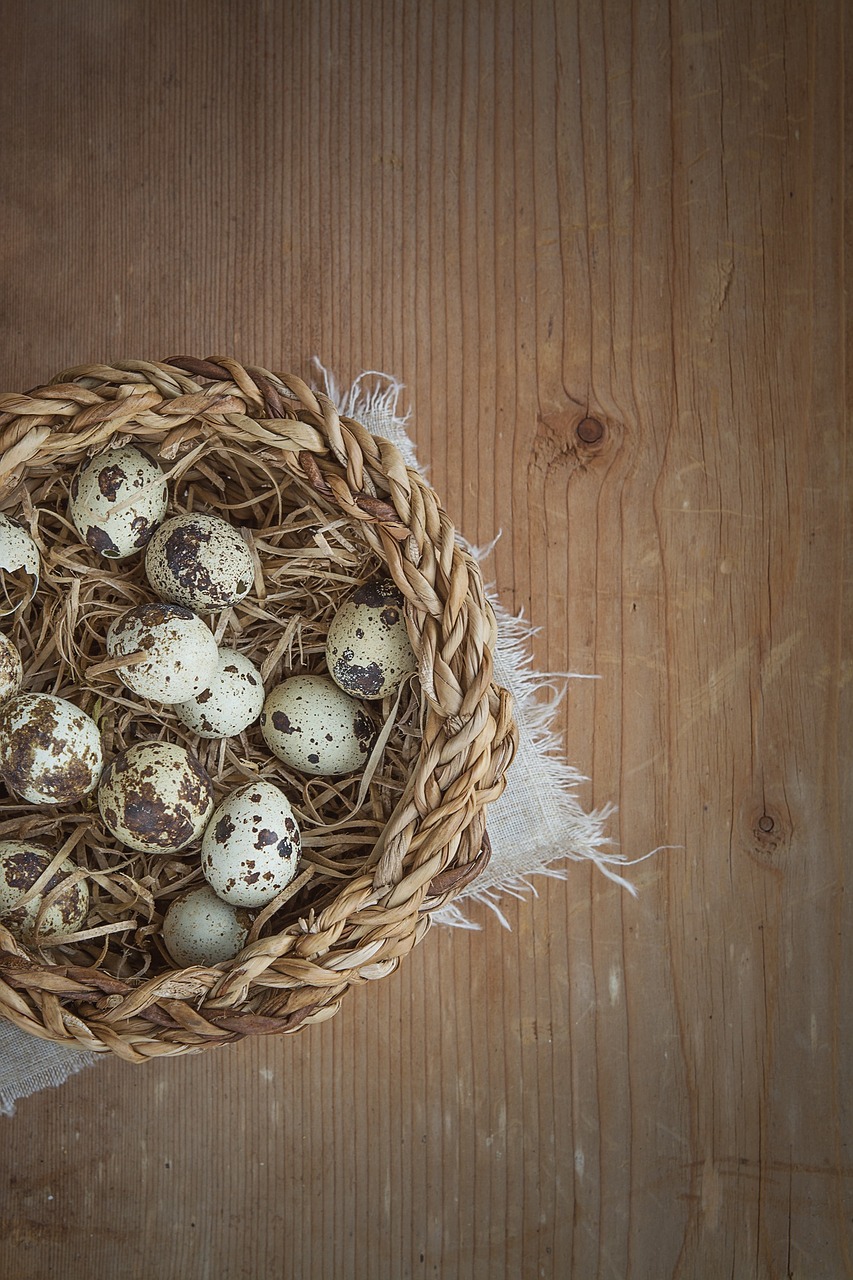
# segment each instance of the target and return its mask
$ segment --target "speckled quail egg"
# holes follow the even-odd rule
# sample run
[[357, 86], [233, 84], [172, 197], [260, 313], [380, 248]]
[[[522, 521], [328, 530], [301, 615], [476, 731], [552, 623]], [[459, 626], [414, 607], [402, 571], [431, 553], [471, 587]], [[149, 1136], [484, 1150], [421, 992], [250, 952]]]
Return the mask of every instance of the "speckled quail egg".
[[264, 702], [264, 688], [259, 670], [247, 657], [231, 649], [223, 648], [219, 650], [219, 663], [208, 686], [194, 697], [175, 706], [174, 712], [186, 726], [205, 739], [223, 738], [237, 735], [258, 719]]
[[47, 693], [24, 693], [16, 696], [0, 707], [0, 775], [9, 789], [30, 804], [63, 804], [77, 802], [94, 789], [101, 775], [103, 757], [100, 730], [91, 717], [66, 699]]
[[177, 853], [200, 839], [213, 807], [213, 788], [209, 776], [198, 760], [181, 745], [153, 741], [136, 744], [119, 755], [105, 767], [98, 791], [98, 806], [104, 824], [121, 843], [138, 852], [153, 853]]
[[181, 967], [196, 965], [208, 966], [233, 958], [245, 945], [251, 923], [251, 917], [247, 911], [226, 902], [215, 894], [210, 885], [206, 884], [180, 894], [167, 908], [162, 924], [162, 937], [168, 951], [174, 961]]
[[[26, 903], [17, 906], [18, 899], [32, 887], [49, 866], [55, 855], [42, 845], [19, 839], [0, 841], [0, 922], [15, 936], [24, 940], [32, 940], [38, 914], [45, 897], [77, 869], [69, 859], [65, 859], [43, 888]], [[74, 932], [80, 928], [87, 916], [89, 907], [89, 892], [84, 879], [79, 879], [66, 886], [44, 913], [37, 938], [51, 934]]]
[[304, 773], [321, 776], [336, 776], [351, 772], [364, 766], [374, 743], [375, 729], [369, 716], [359, 702], [341, 690], [328, 675], [298, 675], [287, 679], [273, 688], [266, 698], [260, 720], [262, 736], [270, 750], [287, 765]]
[[150, 655], [146, 661], [119, 669], [117, 673], [124, 684], [139, 696], [167, 704], [184, 702], [206, 688], [218, 666], [219, 652], [213, 634], [204, 622], [188, 608], [182, 605], [150, 602], [131, 609], [114, 621], [107, 634], [107, 649], [110, 657], [124, 657], [144, 650]]
[[0, 616], [6, 616], [24, 608], [32, 599], [38, 588], [40, 572], [40, 556], [38, 548], [28, 532], [8, 516], [0, 515]]
[[69, 514], [82, 539], [102, 556], [113, 559], [127, 558], [146, 546], [155, 530], [165, 517], [168, 501], [168, 490], [165, 476], [158, 465], [136, 447], [127, 445], [99, 453], [85, 461], [73, 476], [70, 489]]
[[204, 833], [202, 844], [201, 863], [203, 874], [217, 895], [227, 902], [244, 907], [261, 907], [271, 901], [292, 879], [295, 874], [301, 850], [301, 836], [288, 799], [280, 789], [271, 783], [259, 779], [228, 795], [215, 810]]
[[21, 687], [23, 676], [23, 667], [20, 653], [12, 641], [4, 634], [0, 632], [0, 702], [4, 702], [17, 693]]
[[254, 581], [254, 563], [248, 547], [237, 529], [218, 516], [206, 513], [180, 515], [166, 521], [153, 536], [146, 552], [145, 569], [150, 585], [161, 599], [182, 604], [200, 612], [209, 612], [237, 603], [247, 595]]
[[348, 694], [367, 699], [377, 699], [396, 691], [404, 676], [416, 670], [417, 662], [406, 630], [403, 595], [390, 578], [377, 578], [358, 587], [336, 612], [328, 632], [326, 650], [327, 667], [334, 680]]

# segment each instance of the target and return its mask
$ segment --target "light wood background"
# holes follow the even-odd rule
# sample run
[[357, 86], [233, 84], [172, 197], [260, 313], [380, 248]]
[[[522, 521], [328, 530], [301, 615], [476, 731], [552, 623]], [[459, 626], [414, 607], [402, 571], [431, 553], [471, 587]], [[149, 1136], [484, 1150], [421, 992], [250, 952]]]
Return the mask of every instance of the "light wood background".
[[[844, 0], [350, 0], [0, 0], [3, 53], [0, 80], [0, 383], [23, 391], [70, 364], [127, 355], [224, 354], [308, 375], [315, 354], [345, 382], [365, 368], [391, 371], [404, 381], [420, 454], [457, 525], [475, 542], [503, 532], [491, 565], [502, 602], [534, 619], [538, 666], [600, 675], [571, 685], [560, 719], [569, 758], [589, 777], [584, 804], [618, 804], [610, 834], [628, 855], [674, 845], [633, 869], [636, 901], [582, 864], [525, 903], [505, 902], [511, 932], [478, 907], [479, 933], [433, 930], [396, 976], [351, 995], [336, 1020], [303, 1034], [135, 1068], [113, 1060], [27, 1101], [0, 1128], [0, 1273], [12, 1280], [197, 1280], [602, 1277], [828, 1277], [851, 1275], [850, 1030], [851, 914], [843, 883], [851, 829], [851, 660], [845, 440]], [[605, 428], [598, 446], [583, 444], [575, 428], [588, 415]]]

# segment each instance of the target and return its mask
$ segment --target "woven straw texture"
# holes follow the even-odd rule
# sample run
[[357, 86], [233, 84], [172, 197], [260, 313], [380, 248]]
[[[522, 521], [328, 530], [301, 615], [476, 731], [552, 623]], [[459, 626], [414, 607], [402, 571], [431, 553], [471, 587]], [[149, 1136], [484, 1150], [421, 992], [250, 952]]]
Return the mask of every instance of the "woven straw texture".
[[[179, 891], [202, 881], [198, 858], [132, 855], [111, 840], [90, 800], [70, 810], [28, 806], [8, 795], [0, 807], [0, 839], [23, 834], [73, 858], [93, 890], [90, 916], [79, 933], [34, 951], [0, 927], [0, 1015], [37, 1037], [131, 1060], [198, 1051], [252, 1034], [290, 1032], [333, 1015], [349, 987], [386, 976], [423, 937], [432, 917], [480, 874], [490, 855], [485, 811], [500, 796], [518, 742], [510, 695], [492, 680], [496, 625], [476, 561], [460, 544], [436, 494], [390, 442], [373, 434], [299, 379], [218, 358], [123, 362], [69, 369], [30, 393], [0, 395], [0, 510], [27, 527], [42, 552], [41, 587], [30, 605], [0, 623], [24, 656], [25, 690], [59, 693], [97, 718], [108, 757], [135, 741], [163, 737], [197, 752], [214, 781], [218, 800], [231, 787], [262, 775], [291, 795], [303, 832], [303, 858], [293, 885], [256, 916], [247, 945], [234, 960], [209, 967], [175, 968], [159, 937], [164, 910]], [[256, 562], [255, 592], [244, 602], [208, 619], [219, 643], [240, 649], [258, 663], [268, 686], [292, 673], [321, 670], [325, 629], [346, 592], [379, 572], [391, 576], [403, 594], [418, 674], [372, 711], [384, 748], [364, 778], [305, 781], [269, 756], [256, 729], [225, 742], [201, 743], [165, 709], [134, 698], [118, 679], [103, 645], [108, 623], [126, 607], [154, 597], [139, 564], [104, 563], [80, 542], [66, 514], [70, 479], [84, 457], [130, 440], [159, 460], [171, 483], [170, 513], [213, 509], [240, 527]]]

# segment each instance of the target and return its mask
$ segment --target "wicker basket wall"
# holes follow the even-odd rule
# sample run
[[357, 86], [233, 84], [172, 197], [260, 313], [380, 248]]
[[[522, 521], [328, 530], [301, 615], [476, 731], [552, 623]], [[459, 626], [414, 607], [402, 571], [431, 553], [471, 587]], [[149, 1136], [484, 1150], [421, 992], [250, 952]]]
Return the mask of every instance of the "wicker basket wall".
[[[255, 1034], [290, 1032], [333, 1015], [348, 988], [387, 975], [424, 936], [434, 912], [480, 873], [490, 854], [485, 827], [486, 806], [500, 795], [517, 740], [510, 699], [491, 679], [495, 626], [477, 565], [461, 547], [435, 493], [386, 440], [374, 436], [297, 378], [241, 365], [233, 360], [180, 358], [161, 363], [132, 360], [65, 371], [30, 393], [0, 395], [0, 510], [28, 527], [42, 554], [41, 587], [31, 603], [0, 623], [24, 656], [25, 690], [58, 692], [96, 717], [108, 757], [135, 741], [157, 737], [183, 743], [204, 761], [220, 798], [231, 787], [261, 775], [281, 786], [292, 799], [303, 833], [303, 859], [288, 891], [255, 918], [248, 944], [235, 959], [207, 968], [176, 969], [159, 937], [164, 911], [177, 892], [203, 881], [197, 856], [134, 856], [108, 836], [92, 796], [76, 807], [27, 806], [5, 793], [0, 804], [0, 840], [22, 835], [67, 853], [85, 871], [93, 902], [86, 926], [67, 942], [29, 948], [0, 925], [0, 1014], [30, 1034], [135, 1061], [204, 1049]], [[227, 742], [200, 742], [166, 709], [134, 698], [105, 661], [104, 639], [111, 616], [153, 596], [137, 561], [105, 562], [81, 542], [66, 514], [70, 477], [85, 456], [130, 440], [158, 459], [170, 478], [171, 512], [212, 509], [242, 528], [256, 560], [255, 592], [240, 605], [207, 619], [219, 640], [256, 660], [268, 684], [296, 672], [322, 670], [324, 633], [338, 603], [353, 586], [378, 573], [391, 574], [406, 599], [407, 625], [420, 668], [399, 697], [372, 707], [376, 725], [389, 727], [387, 745], [373, 778], [309, 779], [291, 773], [267, 752], [256, 727]]]

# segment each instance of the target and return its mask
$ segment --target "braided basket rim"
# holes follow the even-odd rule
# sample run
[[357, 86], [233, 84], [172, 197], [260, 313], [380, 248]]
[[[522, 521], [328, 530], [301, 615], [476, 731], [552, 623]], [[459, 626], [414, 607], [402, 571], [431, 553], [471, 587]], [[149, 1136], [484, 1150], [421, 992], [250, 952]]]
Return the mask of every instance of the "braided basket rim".
[[93, 968], [42, 961], [0, 924], [0, 1015], [34, 1036], [137, 1062], [210, 1048], [251, 1035], [293, 1032], [334, 1015], [349, 987], [390, 974], [424, 937], [434, 913], [481, 873], [491, 853], [485, 826], [486, 809], [502, 792], [518, 740], [510, 694], [493, 681], [492, 656], [498, 631], [477, 562], [462, 545], [435, 491], [420, 473], [407, 465], [395, 445], [339, 412], [332, 400], [297, 377], [222, 357], [181, 357], [160, 361], [133, 359], [67, 369], [28, 393], [0, 393], [0, 509], [14, 516], [34, 466], [76, 466], [83, 456], [131, 440], [172, 459], [212, 433], [264, 451], [286, 476], [308, 486], [335, 513], [349, 521], [384, 564], [412, 609], [422, 704], [428, 727], [411, 778], [363, 873], [344, 881], [334, 901], [308, 933], [265, 936], [225, 965], [179, 969], [131, 985]]

